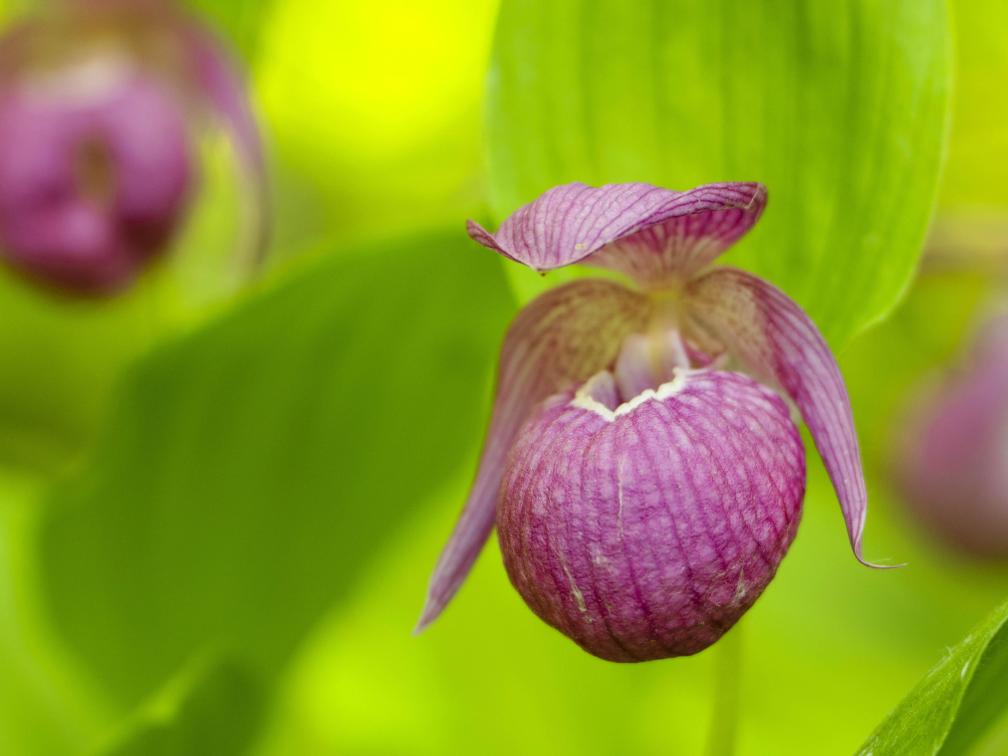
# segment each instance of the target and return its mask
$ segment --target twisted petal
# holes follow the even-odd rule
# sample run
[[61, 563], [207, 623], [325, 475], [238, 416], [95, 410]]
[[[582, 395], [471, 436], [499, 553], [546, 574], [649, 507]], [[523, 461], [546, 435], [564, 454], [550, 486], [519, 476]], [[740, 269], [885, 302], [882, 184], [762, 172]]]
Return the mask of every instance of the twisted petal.
[[505, 474], [498, 517], [498, 531], [505, 564], [512, 582], [535, 613], [593, 654], [614, 661], [637, 661], [696, 653], [717, 640], [753, 604], [773, 576], [798, 527], [805, 480], [804, 448], [784, 402], [773, 391], [738, 373], [704, 370], [679, 372], [674, 380], [616, 407], [611, 376], [603, 372], [576, 394], [559, 395], [545, 402], [521, 432]]
[[611, 184], [596, 188], [577, 183], [557, 186], [507, 217], [495, 235], [469, 220], [468, 233], [477, 242], [541, 272], [579, 262], [624, 272], [643, 285], [657, 285], [674, 278], [686, 279], [708, 264], [749, 230], [758, 219], [766, 203], [766, 188], [757, 183], [722, 183], [705, 185], [682, 193], [642, 183]]
[[862, 556], [862, 535], [866, 516], [867, 498], [858, 442], [848, 396], [842, 376], [831, 352], [818, 330], [801, 308], [777, 288], [754, 276], [736, 269], [721, 268], [692, 281], [688, 287], [689, 311], [694, 325], [714, 336], [734, 355], [764, 379], [778, 386], [795, 402], [811, 434], [838, 496], [854, 554], [861, 563], [871, 566]]
[[592, 374], [612, 363], [625, 336], [643, 326], [651, 307], [643, 296], [610, 281], [585, 279], [553, 289], [533, 301], [519, 313], [506, 336], [502, 350], [493, 416], [472, 490], [459, 519], [439, 559], [431, 579], [428, 597], [416, 630], [421, 630], [438, 616], [460, 586], [493, 528], [497, 498], [505, 462], [514, 440], [533, 407], [549, 395], [579, 384]]

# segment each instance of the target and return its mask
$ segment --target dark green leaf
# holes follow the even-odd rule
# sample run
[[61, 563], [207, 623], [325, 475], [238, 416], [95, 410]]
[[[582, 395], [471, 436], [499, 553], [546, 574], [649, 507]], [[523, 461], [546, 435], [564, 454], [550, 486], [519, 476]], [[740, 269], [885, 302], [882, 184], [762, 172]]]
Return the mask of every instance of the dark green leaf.
[[681, 190], [712, 181], [760, 180], [769, 186], [770, 204], [762, 222], [728, 259], [771, 280], [796, 297], [837, 345], [889, 311], [911, 278], [932, 209], [946, 131], [949, 82], [949, 44], [944, 0], [846, 0], [826, 3], [683, 0], [628, 3], [617, 0], [507, 0], [502, 4], [488, 88], [488, 128], [492, 203], [498, 219], [553, 185], [576, 180], [591, 184], [641, 180]]
[[181, 695], [176, 710], [166, 717], [153, 713], [143, 713], [129, 732], [113, 746], [102, 752], [108, 756], [187, 756], [193, 754], [212, 754], [216, 756], [237, 756], [247, 753], [258, 731], [264, 703], [260, 688], [248, 672], [238, 665], [224, 662], [211, 667], [198, 676]]
[[859, 751], [862, 756], [922, 756], [926, 754], [965, 754], [1008, 707], [1008, 604], [1004, 604], [944, 657], [895, 710]]
[[345, 590], [381, 540], [420, 502], [426, 491], [470, 460], [485, 421], [488, 378], [512, 305], [496, 259], [474, 251], [461, 233], [420, 238], [336, 255], [313, 264], [186, 339], [167, 346], [140, 365], [122, 395], [117, 418], [88, 471], [55, 492], [40, 543], [45, 589], [58, 629], [123, 703], [134, 703], [178, 671], [193, 653], [209, 646], [222, 649], [268, 680], [313, 622]]

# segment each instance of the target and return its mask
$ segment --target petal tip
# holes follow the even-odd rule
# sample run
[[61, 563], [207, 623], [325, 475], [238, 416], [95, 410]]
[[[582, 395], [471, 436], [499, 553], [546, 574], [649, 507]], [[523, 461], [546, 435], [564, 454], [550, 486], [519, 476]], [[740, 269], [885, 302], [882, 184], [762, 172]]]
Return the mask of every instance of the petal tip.
[[864, 558], [860, 539], [852, 543], [852, 551], [856, 560], [862, 565], [869, 568], [883, 570], [898, 569], [906, 567], [908, 563], [886, 564], [869, 561]]
[[471, 219], [466, 220], [466, 230], [471, 239], [484, 246], [497, 247], [493, 237], [482, 225]]
[[412, 631], [413, 636], [419, 635], [439, 618], [460, 587], [471, 566], [471, 562], [464, 566], [461, 572], [454, 575], [454, 579], [446, 573], [440, 563], [435, 569], [430, 582], [422, 610]]
[[901, 569], [908, 566], [906, 562], [894, 564], [885, 564], [868, 561], [859, 553], [855, 552], [855, 557], [860, 564], [871, 569], [884, 570]]
[[470, 238], [477, 243], [502, 255], [507, 258], [516, 262], [523, 262], [511, 254], [497, 242], [496, 237], [474, 220], [469, 219], [466, 223], [466, 230]]
[[768, 198], [768, 191], [766, 186], [758, 182], [752, 182], [753, 193], [746, 206], [745, 210], [754, 210], [758, 213], [761, 214], [766, 205]]
[[[753, 220], [750, 225], [754, 225], [764, 210], [768, 200], [768, 189], [763, 183], [754, 181], [748, 182], [728, 182], [704, 185], [693, 191], [699, 193], [704, 190], [718, 193], [717, 201], [724, 207], [735, 207], [752, 216]], [[730, 192], [729, 196], [722, 196], [726, 192]]]
[[431, 605], [429, 599], [425, 604], [421, 614], [411, 632], [412, 636], [419, 636], [435, 621], [440, 614], [441, 609]]

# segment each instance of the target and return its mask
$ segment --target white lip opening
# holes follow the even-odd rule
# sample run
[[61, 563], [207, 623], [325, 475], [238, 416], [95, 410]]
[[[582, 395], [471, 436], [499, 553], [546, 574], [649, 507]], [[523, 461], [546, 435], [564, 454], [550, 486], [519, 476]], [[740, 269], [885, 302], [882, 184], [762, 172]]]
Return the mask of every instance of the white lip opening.
[[569, 405], [593, 412], [611, 423], [618, 417], [627, 414], [648, 401], [665, 399], [678, 393], [684, 388], [688, 377], [693, 374], [701, 371], [690, 369], [677, 368], [673, 370], [674, 379], [661, 384], [655, 389], [647, 389], [612, 409], [593, 395], [594, 391], [610, 391], [615, 393], [614, 380], [611, 373], [607, 370], [598, 373], [586, 381], [576, 392]]

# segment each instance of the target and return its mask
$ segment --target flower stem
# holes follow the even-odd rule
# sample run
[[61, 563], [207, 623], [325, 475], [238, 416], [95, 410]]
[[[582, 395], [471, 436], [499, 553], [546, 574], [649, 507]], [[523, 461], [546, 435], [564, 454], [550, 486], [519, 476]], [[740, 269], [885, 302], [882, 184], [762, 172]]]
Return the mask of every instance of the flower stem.
[[742, 637], [740, 625], [736, 625], [717, 643], [714, 670], [715, 679], [713, 701], [713, 708], [705, 753], [709, 756], [731, 756], [735, 751], [739, 726], [741, 686]]

